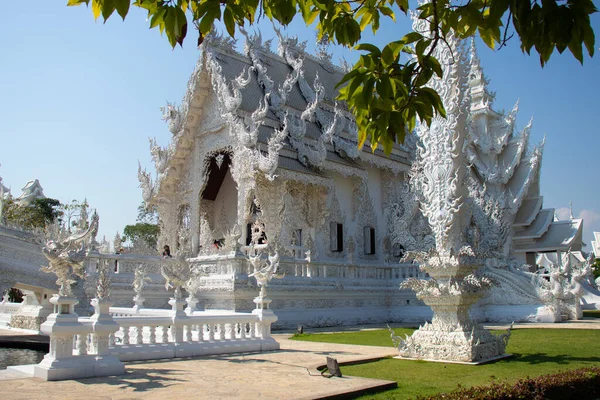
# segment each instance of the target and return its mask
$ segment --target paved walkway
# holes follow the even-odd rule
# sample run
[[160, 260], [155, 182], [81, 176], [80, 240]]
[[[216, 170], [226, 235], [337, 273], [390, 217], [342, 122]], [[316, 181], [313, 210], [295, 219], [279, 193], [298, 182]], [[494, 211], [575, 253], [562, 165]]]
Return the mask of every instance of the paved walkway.
[[95, 378], [53, 382], [47, 382], [34, 378], [26, 378], [0, 370], [0, 393], [9, 394], [10, 400], [27, 399], [48, 399], [52, 400], [83, 399], [89, 400], [112, 399], [182, 399], [186, 398], [225, 399], [313, 399], [352, 393], [358, 390], [394, 385], [395, 382], [353, 377], [325, 378], [316, 370], [317, 366], [325, 364], [326, 356], [334, 357], [340, 362], [344, 362], [392, 356], [396, 354], [395, 349], [390, 347], [358, 346], [307, 342], [288, 340], [289, 335], [273, 335], [281, 345], [281, 351], [256, 354], [245, 354], [147, 362], [126, 363], [127, 374], [116, 377]]
[[[157, 399], [164, 400], [181, 398], [230, 399], [308, 399], [334, 397], [371, 388], [384, 387], [394, 382], [353, 377], [325, 378], [316, 370], [317, 366], [325, 364], [325, 356], [335, 357], [341, 363], [396, 355], [396, 349], [389, 347], [362, 346], [308, 342], [288, 340], [290, 334], [278, 334], [273, 336], [281, 343], [281, 351], [256, 354], [245, 354], [147, 362], [126, 363], [127, 374], [121, 376], [53, 382], [47, 382], [0, 370], [0, 393], [9, 394], [10, 400], [61, 399], [87, 399], [91, 400], [110, 399]], [[531, 328], [560, 329], [600, 329], [600, 318], [553, 324], [515, 324], [515, 329]], [[342, 331], [351, 331], [365, 329], [365, 327], [349, 327]], [[0, 330], [0, 338], [16, 332]], [[489, 325], [490, 328], [504, 329], [507, 325]]]

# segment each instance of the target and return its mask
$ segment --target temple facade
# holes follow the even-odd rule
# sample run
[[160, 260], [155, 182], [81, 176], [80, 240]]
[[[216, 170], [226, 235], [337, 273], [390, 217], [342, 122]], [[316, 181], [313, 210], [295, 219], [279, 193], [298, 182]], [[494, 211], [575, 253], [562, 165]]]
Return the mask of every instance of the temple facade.
[[[311, 326], [362, 324], [392, 321], [423, 321], [432, 313], [409, 289], [399, 290], [399, 283], [410, 277], [426, 278], [416, 264], [400, 262], [406, 251], [426, 251], [434, 245], [434, 239], [406, 173], [411, 168], [419, 142], [418, 135], [408, 135], [405, 143], [395, 145], [389, 157], [367, 146], [357, 149], [357, 127], [345, 104], [336, 101], [336, 85], [346, 72], [333, 64], [324, 49], [317, 56], [308, 54], [298, 40], [280, 36], [277, 50], [271, 49], [271, 41], [246, 33], [244, 52], [237, 52], [234, 41], [214, 35], [206, 39], [181, 105], [168, 104], [162, 110], [173, 139], [166, 147], [149, 140], [156, 171], [155, 177], [140, 167], [138, 173], [145, 202], [158, 206], [161, 229], [160, 244], [187, 255], [202, 275], [194, 289], [201, 309], [249, 310], [256, 290], [248, 257], [261, 253], [278, 258], [282, 279], [273, 279], [268, 289], [281, 326], [304, 324]], [[468, 136], [464, 148], [469, 200], [473, 204], [471, 240], [491, 255], [484, 271], [499, 283], [473, 313], [486, 320], [540, 320], [556, 318], [542, 294], [544, 288], [532, 282], [528, 264], [534, 264], [536, 253], [581, 248], [581, 220], [555, 221], [553, 209], [544, 209], [539, 184], [543, 145], [529, 146], [530, 123], [521, 131], [516, 130], [517, 105], [508, 115], [493, 109], [493, 97], [473, 46], [464, 46], [459, 66], [465, 81], [459, 113], [467, 122]]]

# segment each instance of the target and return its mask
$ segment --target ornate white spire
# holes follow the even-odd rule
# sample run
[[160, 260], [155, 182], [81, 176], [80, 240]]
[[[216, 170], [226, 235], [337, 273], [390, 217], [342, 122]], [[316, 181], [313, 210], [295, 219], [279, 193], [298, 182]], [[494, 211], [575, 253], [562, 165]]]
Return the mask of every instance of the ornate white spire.
[[491, 109], [496, 94], [488, 91], [489, 80], [485, 75], [481, 67], [479, 58], [478, 56], [474, 38], [471, 41], [469, 56], [470, 60], [469, 65], [469, 78], [468, 82], [470, 90], [471, 100], [471, 110]]

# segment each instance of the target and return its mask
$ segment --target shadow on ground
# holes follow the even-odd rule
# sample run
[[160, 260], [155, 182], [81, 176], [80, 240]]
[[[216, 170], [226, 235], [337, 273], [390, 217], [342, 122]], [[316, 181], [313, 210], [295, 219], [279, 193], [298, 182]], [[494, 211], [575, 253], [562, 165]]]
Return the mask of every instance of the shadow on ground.
[[84, 384], [106, 384], [112, 386], [116, 386], [123, 389], [130, 388], [135, 392], [145, 392], [154, 389], [161, 388], [165, 388], [180, 382], [185, 382], [185, 379], [179, 379], [176, 375], [186, 374], [180, 370], [164, 369], [154, 369], [150, 370], [142, 369], [135, 369], [128, 371], [122, 375], [103, 378], [96, 378], [78, 379], [77, 382]]

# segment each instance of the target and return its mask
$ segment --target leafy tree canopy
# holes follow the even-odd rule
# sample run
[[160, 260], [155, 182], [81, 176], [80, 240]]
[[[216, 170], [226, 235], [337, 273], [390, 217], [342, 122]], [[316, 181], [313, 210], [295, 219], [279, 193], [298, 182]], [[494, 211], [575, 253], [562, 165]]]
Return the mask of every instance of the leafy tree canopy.
[[4, 206], [5, 208], [4, 213], [7, 223], [17, 225], [27, 229], [44, 229], [46, 225], [51, 224], [58, 218], [62, 217], [61, 204], [58, 200], [50, 198], [43, 198], [39, 199], [35, 199], [30, 205], [24, 206], [17, 203], [12, 199], [7, 200]]
[[86, 198], [83, 202], [74, 199], [69, 203], [61, 204], [60, 207], [61, 214], [59, 219], [69, 231], [75, 227], [79, 229], [85, 229], [89, 226], [88, 217], [88, 211], [89, 205]]
[[141, 241], [147, 245], [152, 249], [157, 249], [157, 244], [158, 236], [160, 232], [160, 228], [158, 224], [158, 214], [156, 206], [147, 207], [144, 201], [138, 208], [137, 224], [131, 225], [126, 225], [123, 231], [123, 240], [128, 240], [134, 244]]
[[139, 222], [133, 225], [126, 225], [123, 231], [123, 239], [128, 240], [135, 244], [137, 241], [142, 241], [146, 244], [152, 249], [157, 249], [157, 241], [160, 230], [159, 225], [147, 223]]
[[[451, 31], [463, 39], [478, 34], [490, 48], [502, 47], [515, 33], [520, 40], [521, 50], [529, 54], [533, 51], [539, 55], [540, 62], [543, 67], [556, 49], [560, 54], [567, 49], [583, 64], [583, 47], [591, 57], [594, 53], [595, 39], [589, 16], [597, 11], [592, 0], [432, 0], [417, 7], [417, 15], [428, 27], [427, 32], [411, 32], [401, 35], [382, 48], [362, 42], [356, 48], [365, 52], [342, 81], [347, 84], [341, 89], [339, 99], [345, 100], [355, 116], [359, 131], [359, 145], [369, 140], [374, 149], [380, 144], [389, 153], [396, 138], [403, 140], [406, 132], [414, 129], [417, 117], [429, 125], [436, 114], [446, 115], [439, 94], [425, 86], [434, 75], [442, 76], [441, 64], [433, 57], [434, 48], [445, 45], [445, 39]], [[124, 19], [132, 5], [145, 9], [148, 13], [149, 26], [164, 32], [171, 46], [182, 45], [188, 31], [188, 25], [194, 25], [199, 33], [198, 44], [209, 33], [215, 21], [221, 20], [232, 38], [237, 28], [253, 23], [263, 15], [286, 26], [298, 15], [309, 25], [315, 24], [319, 37], [346, 46], [354, 46], [361, 41], [361, 32], [370, 27], [374, 33], [379, 29], [381, 17], [395, 19], [398, 14], [408, 15], [409, 0], [134, 0], [91, 0], [93, 16], [107, 20], [115, 11]], [[90, 4], [90, 0], [68, 0], [68, 5]]]

